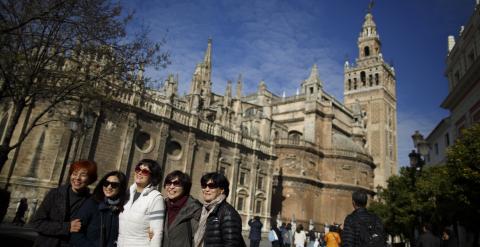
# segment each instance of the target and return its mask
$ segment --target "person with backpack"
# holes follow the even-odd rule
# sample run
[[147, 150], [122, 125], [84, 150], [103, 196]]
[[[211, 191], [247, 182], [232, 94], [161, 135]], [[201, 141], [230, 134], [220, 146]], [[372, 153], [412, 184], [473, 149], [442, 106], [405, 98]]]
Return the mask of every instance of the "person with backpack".
[[369, 211], [365, 208], [368, 198], [367, 193], [363, 190], [358, 190], [352, 193], [352, 203], [355, 210], [345, 218], [343, 231], [341, 237], [343, 242], [342, 247], [383, 247], [387, 246], [383, 225], [379, 217]]

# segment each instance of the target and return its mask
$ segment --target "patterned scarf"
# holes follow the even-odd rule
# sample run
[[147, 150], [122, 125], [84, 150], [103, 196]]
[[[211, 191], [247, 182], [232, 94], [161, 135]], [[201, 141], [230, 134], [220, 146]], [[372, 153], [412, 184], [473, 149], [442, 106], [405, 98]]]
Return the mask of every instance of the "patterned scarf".
[[219, 204], [227, 197], [223, 194], [222, 194], [210, 202], [208, 203], [204, 203], [202, 210], [201, 219], [200, 217], [198, 229], [195, 234], [194, 239], [194, 246], [197, 247], [203, 247], [203, 241], [206, 228], [206, 222], [208, 217], [218, 204]]

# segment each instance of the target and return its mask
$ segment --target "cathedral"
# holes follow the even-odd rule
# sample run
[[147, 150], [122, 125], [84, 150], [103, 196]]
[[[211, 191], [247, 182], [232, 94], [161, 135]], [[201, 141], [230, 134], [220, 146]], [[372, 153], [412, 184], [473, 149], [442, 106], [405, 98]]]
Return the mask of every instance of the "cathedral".
[[[16, 202], [22, 197], [28, 198], [32, 215], [48, 190], [65, 182], [69, 163], [79, 159], [93, 159], [99, 164], [99, 177], [111, 170], [120, 170], [132, 177], [135, 163], [144, 158], [158, 160], [164, 175], [176, 169], [189, 173], [193, 180], [192, 195], [200, 199], [200, 178], [205, 172], [216, 171], [224, 173], [230, 181], [230, 195], [227, 199], [238, 211], [242, 217], [244, 229], [248, 229], [247, 220], [259, 215], [267, 230], [271, 220], [314, 226], [320, 230], [325, 224], [342, 223], [346, 215], [352, 211], [351, 192], [363, 188], [373, 195], [377, 186], [385, 186], [387, 178], [397, 171], [396, 91], [395, 70], [382, 59], [380, 39], [371, 13], [367, 13], [357, 41], [359, 54], [354, 62], [346, 62], [344, 68], [344, 103], [325, 92], [316, 64], [305, 75], [305, 80], [299, 83], [301, 89], [299, 94], [290, 97], [280, 96], [271, 92], [262, 80], [254, 93], [244, 95], [241, 75], [234, 83], [229, 81], [223, 95], [212, 92], [212, 56], [213, 42], [209, 39], [203, 60], [194, 69], [189, 92], [183, 96], [178, 94], [179, 80], [174, 75], [169, 76], [161, 90], [129, 90], [114, 95], [115, 105], [107, 108], [90, 103], [76, 110], [79, 121], [55, 122], [35, 128], [21, 145], [12, 152], [0, 176], [0, 186], [7, 185], [12, 194], [9, 215], [14, 215]], [[0, 102], [0, 139], [9, 115], [9, 102]], [[29, 121], [29, 115], [41, 110], [43, 106], [39, 103], [22, 116], [20, 123]]]

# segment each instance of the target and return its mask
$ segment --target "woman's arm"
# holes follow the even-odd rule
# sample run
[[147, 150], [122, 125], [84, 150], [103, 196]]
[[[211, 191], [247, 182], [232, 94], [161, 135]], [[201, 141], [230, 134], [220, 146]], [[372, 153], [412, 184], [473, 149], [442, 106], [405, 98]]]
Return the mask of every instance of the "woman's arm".
[[147, 217], [149, 221], [150, 230], [153, 232], [153, 236], [150, 241], [150, 247], [157, 247], [161, 246], [163, 234], [163, 230], [165, 210], [165, 206], [163, 198], [159, 193], [154, 198], [151, 204], [147, 213]]
[[47, 194], [36, 212], [33, 221], [32, 219], [32, 224], [37, 231], [43, 234], [48, 235], [56, 236], [60, 235], [64, 235], [68, 236], [70, 232], [70, 222], [58, 221], [52, 220], [51, 214], [58, 214], [62, 212], [50, 212], [58, 208], [54, 203], [60, 203], [56, 200], [55, 189], [51, 189]]
[[[81, 223], [81, 231], [74, 233], [72, 233], [70, 242], [73, 246], [78, 247], [89, 247], [98, 245], [98, 240], [89, 239], [87, 236], [87, 230], [91, 227], [95, 227], [91, 223], [93, 217], [98, 209], [98, 205], [93, 202], [90, 198], [86, 203], [84, 203], [77, 213], [73, 218], [80, 219]], [[96, 217], [102, 217], [99, 213]], [[97, 230], [100, 231], [101, 229], [101, 225]]]

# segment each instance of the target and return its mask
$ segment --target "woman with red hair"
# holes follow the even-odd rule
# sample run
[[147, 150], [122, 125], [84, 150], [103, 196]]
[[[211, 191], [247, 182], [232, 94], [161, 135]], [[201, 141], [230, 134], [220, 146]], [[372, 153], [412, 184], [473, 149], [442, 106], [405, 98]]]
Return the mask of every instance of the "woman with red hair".
[[85, 201], [91, 195], [87, 186], [96, 181], [97, 177], [97, 166], [94, 161], [80, 160], [71, 165], [68, 173], [69, 183], [50, 190], [46, 195], [36, 213], [32, 223], [36, 230], [39, 234], [35, 242], [34, 246], [43, 246], [47, 247], [52, 246], [69, 246], [70, 234], [79, 231], [81, 227], [81, 223], [79, 219], [75, 219], [71, 216], [75, 215]]

